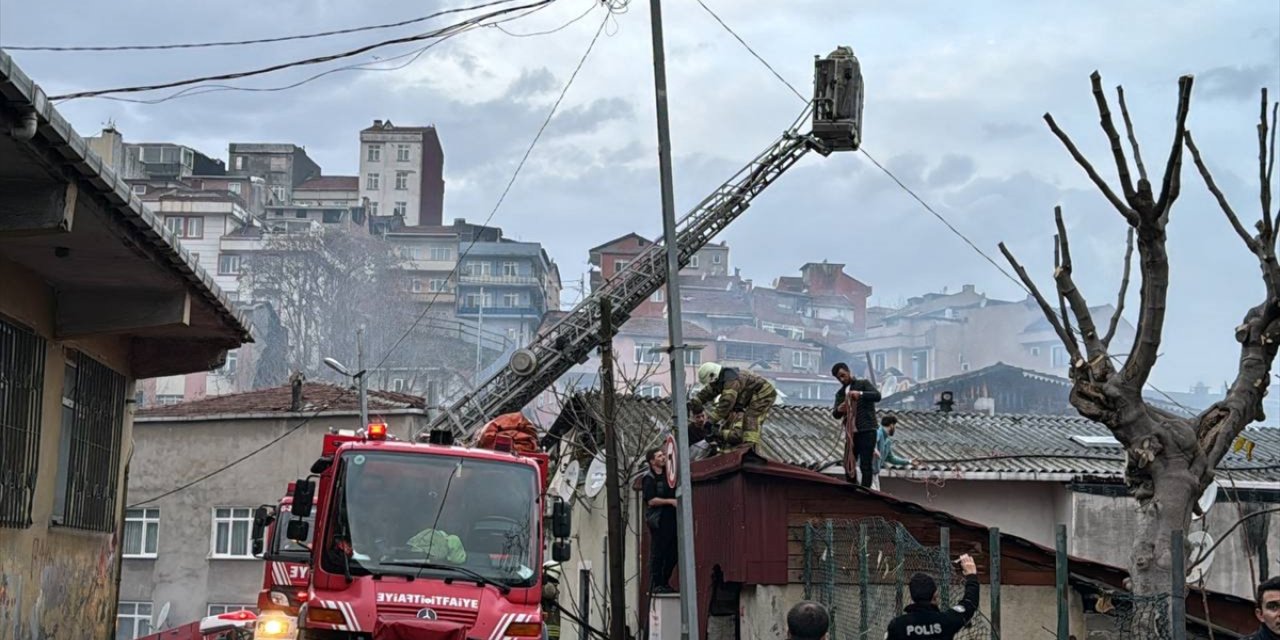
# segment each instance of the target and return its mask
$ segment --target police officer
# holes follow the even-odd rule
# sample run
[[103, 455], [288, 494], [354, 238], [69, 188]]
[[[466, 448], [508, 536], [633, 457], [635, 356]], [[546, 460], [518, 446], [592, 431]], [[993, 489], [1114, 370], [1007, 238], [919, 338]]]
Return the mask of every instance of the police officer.
[[912, 576], [909, 583], [909, 590], [912, 601], [905, 609], [905, 613], [890, 622], [885, 640], [953, 640], [958, 632], [967, 625], [977, 611], [979, 602], [979, 586], [975, 562], [969, 554], [958, 557], [965, 579], [963, 599], [950, 610], [940, 611], [936, 603], [937, 585], [932, 577], [919, 573]]

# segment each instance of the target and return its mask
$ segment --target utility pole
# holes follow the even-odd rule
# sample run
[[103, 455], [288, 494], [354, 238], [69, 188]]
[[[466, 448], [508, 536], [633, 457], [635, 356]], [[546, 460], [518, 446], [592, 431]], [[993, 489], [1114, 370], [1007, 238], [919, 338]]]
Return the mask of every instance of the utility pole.
[[480, 381], [481, 369], [481, 353], [483, 322], [483, 316], [485, 304], [485, 298], [484, 287], [479, 288], [478, 311], [478, 319], [476, 331], [476, 359], [473, 384], [478, 385]]
[[695, 550], [685, 382], [684, 377], [684, 354], [687, 347], [683, 342], [679, 284], [679, 250], [674, 209], [669, 122], [660, 0], [650, 0], [661, 192], [665, 246], [667, 251], [667, 293], [669, 336], [669, 366], [671, 373], [671, 397], [676, 426], [678, 489], [678, 525], [679, 581], [682, 617], [681, 640], [698, 640], [702, 637], [698, 630], [700, 621], [697, 612], [697, 579], [694, 554]]
[[359, 391], [359, 407], [361, 423], [361, 428], [364, 429], [368, 427], [369, 422], [367, 398], [367, 372], [364, 368], [364, 349], [363, 340], [364, 326], [362, 323], [357, 330], [357, 364]]
[[610, 640], [625, 640], [625, 587], [623, 537], [624, 528], [622, 519], [615, 401], [616, 390], [614, 384], [612, 301], [605, 296], [600, 302], [601, 310], [601, 366], [602, 410], [605, 433], [605, 443], [608, 561], [610, 620], [609, 630]]

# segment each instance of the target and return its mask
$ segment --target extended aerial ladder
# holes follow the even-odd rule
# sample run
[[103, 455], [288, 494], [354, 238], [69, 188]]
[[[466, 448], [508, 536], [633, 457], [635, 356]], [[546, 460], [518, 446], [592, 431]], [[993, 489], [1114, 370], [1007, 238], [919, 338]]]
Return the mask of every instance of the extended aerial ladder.
[[[433, 421], [420, 437], [431, 431], [451, 427], [456, 434], [468, 438], [488, 420], [500, 414], [518, 411], [577, 364], [586, 362], [600, 341], [601, 299], [608, 298], [612, 300], [613, 326], [621, 326], [633, 310], [667, 283], [667, 260], [664, 242], [659, 238], [621, 271], [583, 299], [565, 317], [536, 336], [529, 345], [513, 353], [507, 366], [460, 398]], [[678, 221], [679, 264], [683, 268], [695, 254], [748, 208], [755, 197], [811, 150], [826, 156], [833, 152], [856, 150], [861, 144], [863, 85], [859, 64], [850, 47], [840, 47], [824, 58], [815, 57], [814, 97], [792, 126], [752, 161]], [[798, 130], [812, 113], [812, 131], [802, 135]]]

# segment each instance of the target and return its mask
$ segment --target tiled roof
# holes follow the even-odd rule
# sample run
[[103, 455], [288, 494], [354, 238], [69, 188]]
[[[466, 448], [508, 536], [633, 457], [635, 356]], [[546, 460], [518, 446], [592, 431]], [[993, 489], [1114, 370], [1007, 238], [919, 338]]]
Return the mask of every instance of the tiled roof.
[[[944, 413], [933, 411], [897, 411], [891, 412], [900, 419], [894, 442], [896, 454], [921, 460], [924, 464], [917, 470], [933, 474], [996, 473], [1046, 476], [1097, 477], [1119, 481], [1123, 477], [1124, 455], [1118, 444], [1091, 447], [1071, 439], [1075, 436], [1106, 438], [1111, 435], [1107, 427], [1079, 416], [1047, 416], [1006, 414]], [[841, 464], [844, 434], [828, 408], [781, 405], [771, 410], [762, 435], [761, 453], [770, 460], [812, 469], [822, 469]], [[1280, 482], [1280, 428], [1249, 428], [1244, 435], [1256, 444], [1251, 461], [1242, 453], [1228, 453], [1218, 470], [1231, 471], [1230, 477], [1238, 481]], [[617, 413], [622, 432], [635, 432], [637, 425], [660, 430], [670, 422], [669, 399], [626, 396], [617, 398]], [[596, 401], [593, 394], [578, 394], [572, 403], [589, 404]], [[904, 472], [886, 469], [888, 476]]]
[[358, 176], [321, 176], [304, 182], [296, 187], [295, 190], [336, 191], [359, 191], [359, 180]]
[[[664, 337], [668, 336], [668, 322], [665, 318], [634, 316], [626, 321], [618, 331], [618, 335], [653, 336], [659, 336]], [[697, 339], [708, 340], [712, 338], [711, 334], [701, 327], [695, 324], [685, 321], [683, 325], [683, 338], [688, 339]]]
[[721, 291], [697, 290], [681, 292], [683, 312], [690, 314], [752, 317], [752, 312], [750, 303], [743, 293], [736, 291]]
[[[292, 391], [290, 384], [277, 387], [205, 398], [172, 405], [160, 406], [139, 410], [136, 415], [137, 419], [188, 418], [243, 414], [296, 413], [291, 411]], [[303, 382], [301, 414], [323, 411], [355, 411], [359, 409], [359, 398], [356, 392], [347, 388], [320, 382]], [[368, 393], [368, 409], [372, 413], [382, 410], [413, 409], [425, 409], [427, 403], [423, 398], [406, 394], [371, 389]]]
[[772, 332], [760, 329], [753, 326], [745, 325], [732, 328], [718, 335], [716, 340], [757, 344], [766, 344], [797, 349], [816, 349], [814, 346], [785, 337]]

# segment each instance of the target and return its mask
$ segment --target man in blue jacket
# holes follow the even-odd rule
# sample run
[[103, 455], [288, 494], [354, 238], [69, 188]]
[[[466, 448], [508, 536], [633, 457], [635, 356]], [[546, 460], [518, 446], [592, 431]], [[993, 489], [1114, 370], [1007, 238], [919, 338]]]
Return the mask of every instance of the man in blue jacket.
[[894, 453], [891, 438], [895, 433], [898, 420], [896, 416], [891, 415], [883, 417], [877, 435], [877, 445], [873, 463], [873, 477], [871, 489], [880, 491], [879, 476], [883, 465], [906, 466], [914, 466], [918, 460], [902, 458]]

